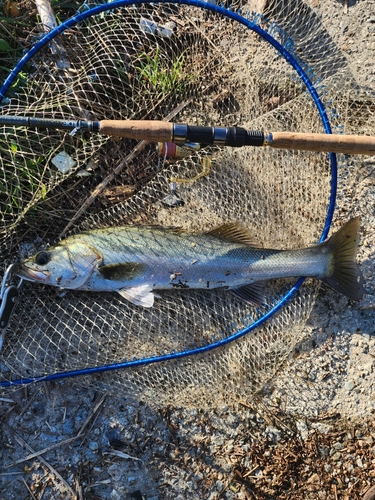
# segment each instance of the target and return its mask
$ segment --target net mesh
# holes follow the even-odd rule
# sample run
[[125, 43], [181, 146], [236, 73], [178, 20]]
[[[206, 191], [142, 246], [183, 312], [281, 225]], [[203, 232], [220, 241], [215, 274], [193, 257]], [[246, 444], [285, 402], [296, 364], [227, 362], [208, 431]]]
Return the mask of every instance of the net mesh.
[[[159, 157], [156, 146], [92, 134], [1, 126], [0, 243], [3, 267], [57, 240], [70, 222], [72, 232], [112, 225], [149, 224], [181, 227], [188, 230], [208, 230], [225, 222], [240, 221], [262, 245], [282, 249], [302, 247], [318, 242], [325, 223], [331, 188], [330, 160], [327, 154], [250, 148], [204, 148], [178, 161]], [[182, 4], [161, 3], [114, 7], [68, 28], [55, 38], [53, 53], [50, 45], [38, 51], [18, 74], [0, 109], [1, 114], [70, 119], [166, 119], [189, 124], [230, 126], [239, 125], [253, 130], [323, 132], [322, 118], [302, 79], [273, 46], [248, 27], [217, 12]], [[115, 294], [68, 292], [62, 297], [54, 290], [29, 283], [22, 285], [20, 302], [10, 324], [0, 359], [1, 381], [7, 381], [134, 361], [133, 367], [80, 377], [80, 382], [103, 389], [144, 399], [153, 404], [200, 404], [242, 398], [260, 389], [279, 370], [302, 335], [303, 327], [314, 303], [319, 285], [308, 281], [288, 303], [266, 323], [231, 343], [224, 343], [228, 337], [254, 324], [275, 306], [294, 282], [283, 281], [268, 283], [266, 308], [255, 308], [241, 302], [224, 291], [164, 293], [150, 310], [134, 306]], [[322, 97], [334, 132], [365, 134], [374, 131], [374, 94], [355, 79], [347, 62], [306, 2], [273, 0], [263, 3], [263, 15], [252, 11], [253, 4], [241, 5], [241, 13], [268, 32], [300, 61]], [[184, 205], [170, 206], [170, 177], [186, 179], [201, 173], [204, 158], [212, 158], [211, 173], [192, 183], [177, 183], [177, 192]], [[196, 349], [200, 352], [188, 357], [137, 365], [136, 361]], [[102, 185], [82, 216], [76, 214], [98, 185]], [[222, 345], [214, 350], [205, 350], [209, 345], [222, 340]], [[36, 40], [31, 36], [27, 40], [30, 49]]]

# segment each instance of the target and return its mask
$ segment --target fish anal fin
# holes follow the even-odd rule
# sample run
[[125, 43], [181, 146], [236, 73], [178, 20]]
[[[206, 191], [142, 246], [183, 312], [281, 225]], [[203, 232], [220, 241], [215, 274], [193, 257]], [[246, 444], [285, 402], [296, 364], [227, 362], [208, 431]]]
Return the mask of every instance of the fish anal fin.
[[260, 281], [250, 284], [246, 285], [236, 288], [230, 290], [232, 294], [239, 298], [243, 301], [251, 305], [259, 306], [266, 305], [266, 301], [264, 293], [264, 283]]
[[130, 281], [144, 273], [147, 267], [145, 264], [134, 262], [127, 262], [123, 263], [106, 265], [99, 267], [98, 270], [104, 279], [115, 281]]
[[206, 233], [207, 234], [224, 240], [242, 244], [249, 245], [253, 247], [260, 247], [261, 245], [255, 241], [252, 235], [249, 230], [237, 222], [233, 222], [218, 227]]
[[149, 308], [153, 306], [155, 296], [152, 292], [152, 288], [148, 285], [140, 285], [140, 286], [128, 288], [124, 288], [117, 291], [121, 296], [135, 305], [144, 307]]

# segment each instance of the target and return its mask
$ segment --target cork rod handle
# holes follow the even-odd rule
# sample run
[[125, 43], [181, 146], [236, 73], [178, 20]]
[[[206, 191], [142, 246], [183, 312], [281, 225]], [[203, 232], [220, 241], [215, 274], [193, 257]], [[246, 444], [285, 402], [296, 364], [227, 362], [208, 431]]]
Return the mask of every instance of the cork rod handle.
[[128, 120], [101, 120], [99, 129], [101, 134], [117, 137], [125, 137], [129, 139], [142, 140], [147, 140], [151, 142], [168, 142], [172, 140], [173, 136], [173, 124], [165, 121], [141, 120], [136, 120], [132, 121]]
[[271, 134], [272, 138], [268, 145], [274, 148], [284, 149], [341, 153], [346, 154], [354, 154], [375, 155], [375, 137], [371, 136], [344, 135], [304, 133], [276, 132]]

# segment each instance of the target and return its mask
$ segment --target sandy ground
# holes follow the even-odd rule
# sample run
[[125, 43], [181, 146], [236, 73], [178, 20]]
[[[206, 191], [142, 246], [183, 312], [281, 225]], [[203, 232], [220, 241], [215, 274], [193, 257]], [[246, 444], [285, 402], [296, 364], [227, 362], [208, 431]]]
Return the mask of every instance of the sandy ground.
[[[363, 496], [375, 482], [375, 427], [373, 416], [375, 409], [375, 309], [370, 305], [374, 302], [375, 204], [375, 158], [367, 158], [360, 169], [350, 172], [343, 195], [339, 200], [334, 224], [358, 214], [362, 219], [361, 242], [358, 257], [369, 292], [364, 308], [323, 288], [306, 327], [308, 341], [298, 346], [290, 363], [259, 397], [250, 399], [234, 407], [224, 406], [210, 410], [176, 408], [170, 407], [155, 411], [146, 404], [130, 402], [124, 396], [116, 397], [95, 393], [72, 381], [42, 384], [3, 394], [0, 400], [1, 436], [0, 495], [2, 499], [142, 499], [152, 500], [171, 499], [336, 499], [375, 498], [369, 493]], [[375, 88], [375, 0], [363, 0], [346, 2], [310, 0], [309, 4], [321, 17], [329, 33], [351, 62], [358, 74], [359, 84]]]

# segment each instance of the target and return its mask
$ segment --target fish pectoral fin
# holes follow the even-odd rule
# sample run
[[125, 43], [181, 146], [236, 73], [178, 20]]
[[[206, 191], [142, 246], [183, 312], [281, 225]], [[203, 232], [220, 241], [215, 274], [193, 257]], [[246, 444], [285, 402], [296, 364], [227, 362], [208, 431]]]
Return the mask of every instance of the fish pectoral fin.
[[267, 304], [266, 299], [264, 293], [264, 283], [260, 281], [261, 282], [256, 282], [251, 284], [242, 286], [238, 288], [231, 289], [230, 291], [237, 297], [249, 304], [257, 306], [265, 305]]
[[126, 262], [124, 263], [114, 264], [99, 266], [98, 270], [104, 279], [115, 281], [129, 281], [139, 276], [144, 273], [147, 267], [146, 265], [141, 263], [135, 262]]
[[118, 292], [122, 297], [134, 304], [140, 306], [149, 308], [153, 306], [155, 296], [152, 292], [152, 288], [148, 285], [142, 285], [140, 286], [120, 289]]
[[245, 244], [254, 247], [260, 247], [259, 243], [256, 242], [253, 237], [249, 230], [239, 223], [235, 222], [233, 223], [228, 223], [218, 227], [206, 233], [208, 235], [214, 236], [221, 239], [235, 243]]

